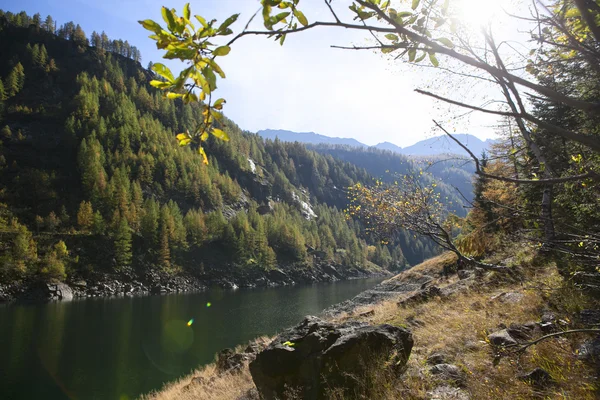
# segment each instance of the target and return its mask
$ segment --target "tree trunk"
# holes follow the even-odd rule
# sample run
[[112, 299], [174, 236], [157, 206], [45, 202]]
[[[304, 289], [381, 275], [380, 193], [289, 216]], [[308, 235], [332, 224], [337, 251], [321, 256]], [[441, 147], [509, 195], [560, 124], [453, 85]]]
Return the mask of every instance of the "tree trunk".
[[544, 188], [543, 193], [541, 207], [541, 217], [543, 224], [545, 241], [544, 246], [552, 248], [555, 238], [555, 231], [553, 218], [552, 213], [552, 203], [553, 199], [552, 186], [547, 184]]

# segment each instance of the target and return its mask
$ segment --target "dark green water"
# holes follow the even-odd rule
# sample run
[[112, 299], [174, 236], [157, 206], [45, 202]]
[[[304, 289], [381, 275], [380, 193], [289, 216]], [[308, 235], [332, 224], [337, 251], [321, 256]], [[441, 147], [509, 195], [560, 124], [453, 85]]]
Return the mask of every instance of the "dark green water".
[[[133, 399], [212, 361], [215, 353], [224, 348], [242, 344], [260, 335], [272, 335], [298, 322], [306, 315], [320, 313], [324, 308], [352, 297], [382, 280], [375, 278], [316, 285], [232, 291], [213, 290], [203, 293], [128, 298], [94, 299], [34, 306], [0, 306], [0, 399]], [[195, 322], [187, 326], [192, 317]]]

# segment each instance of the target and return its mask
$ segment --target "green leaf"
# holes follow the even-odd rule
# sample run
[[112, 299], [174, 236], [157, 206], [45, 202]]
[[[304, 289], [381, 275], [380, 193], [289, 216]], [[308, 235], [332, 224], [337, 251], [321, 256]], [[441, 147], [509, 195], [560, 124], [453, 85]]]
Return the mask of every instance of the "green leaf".
[[168, 93], [167, 94], [167, 98], [172, 100], [175, 99], [183, 97], [183, 94], [176, 93], [170, 92]]
[[229, 46], [219, 46], [221, 47], [217, 47], [213, 52], [213, 55], [216, 56], [224, 56], [228, 55], [231, 49]]
[[240, 14], [234, 14], [228, 18], [219, 26], [218, 30], [220, 31], [224, 31], [232, 24], [237, 20]]
[[195, 17], [201, 24], [205, 29], [208, 25], [206, 21], [203, 17], [199, 15], [195, 15]]
[[414, 62], [417, 63], [421, 62], [424, 58], [425, 58], [426, 54], [424, 51], [423, 54], [417, 58], [416, 58]]
[[162, 27], [157, 23], [153, 20], [147, 19], [148, 20], [138, 21], [145, 29], [152, 31], [158, 34], [162, 31]]
[[209, 87], [211, 92], [215, 90], [216, 88], [216, 77], [211, 67], [207, 67], [202, 70], [202, 73], [206, 79], [207, 83], [208, 81]]
[[439, 38], [435, 40], [441, 43], [447, 47], [450, 48], [454, 48], [454, 44], [447, 38]]
[[213, 128], [211, 133], [216, 137], [220, 139], [225, 141], [229, 141], [230, 140], [228, 134], [223, 131], [219, 129], [215, 128]]
[[420, 0], [413, 0], [412, 3], [411, 7], [414, 11], [419, 6]]
[[175, 79], [172, 73], [168, 67], [161, 63], [155, 63], [157, 64], [153, 64], [152, 69], [154, 71], [158, 74], [166, 79], [170, 82], [173, 82]]
[[429, 57], [430, 61], [434, 67], [438, 67], [439, 66], [439, 62], [436, 57], [434, 53], [429, 53]]
[[175, 31], [176, 27], [176, 25], [173, 14], [171, 10], [163, 6], [161, 12], [164, 20], [167, 24], [169, 30], [171, 31]]
[[412, 48], [408, 50], [409, 60], [409, 62], [413, 62], [415, 60], [416, 54], [416, 49]]
[[308, 21], [305, 16], [300, 10], [296, 9], [294, 9], [293, 13], [294, 15], [303, 26], [307, 26], [308, 25]]
[[226, 102], [226, 100], [222, 98], [219, 98], [214, 102], [213, 107], [214, 108], [218, 110], [220, 110], [223, 108], [223, 104], [227, 103]]
[[281, 46], [283, 46], [284, 42], [286, 38], [286, 35], [285, 34], [281, 35], [281, 36], [279, 40]]
[[390, 40], [393, 41], [398, 41], [399, 39], [397, 35], [393, 34], [389, 33], [391, 34], [386, 34], [385, 37]]
[[186, 3], [183, 10], [183, 15], [186, 20], [189, 20], [191, 16], [190, 3]]
[[284, 12], [277, 14], [275, 17], [275, 19], [277, 22], [278, 23], [284, 20], [290, 13], [291, 12]]

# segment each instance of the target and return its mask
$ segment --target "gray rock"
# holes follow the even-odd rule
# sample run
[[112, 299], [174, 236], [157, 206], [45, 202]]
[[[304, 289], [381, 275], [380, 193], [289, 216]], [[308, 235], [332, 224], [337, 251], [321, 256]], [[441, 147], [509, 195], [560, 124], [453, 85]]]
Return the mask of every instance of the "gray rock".
[[585, 341], [581, 346], [578, 352], [578, 358], [582, 360], [590, 362], [595, 363], [600, 367], [600, 335], [594, 339]]
[[244, 362], [254, 358], [254, 353], [236, 353], [233, 349], [227, 348], [222, 350], [217, 354], [216, 369], [219, 374], [227, 372], [240, 372], [244, 364]]
[[522, 340], [526, 340], [531, 339], [536, 325], [533, 326], [525, 324], [520, 325], [516, 324], [512, 324], [506, 329], [510, 336], [516, 339]]
[[450, 358], [447, 354], [438, 352], [428, 355], [427, 362], [430, 365], [446, 364], [449, 363]]
[[519, 302], [524, 298], [524, 294], [523, 293], [515, 292], [510, 292], [506, 293], [507, 292], [496, 295], [491, 298], [492, 301], [498, 301], [502, 303], [514, 304]]
[[427, 392], [427, 399], [432, 400], [469, 400], [470, 398], [469, 394], [463, 390], [459, 388], [443, 385], [445, 386], [440, 386], [429, 392]]
[[438, 364], [431, 367], [430, 372], [438, 378], [445, 381], [449, 381], [458, 385], [464, 385], [466, 382], [466, 373], [459, 367], [455, 365], [451, 364], [441, 363], [443, 364]]
[[475, 276], [475, 271], [473, 270], [458, 270], [457, 273], [458, 277], [462, 280], [464, 279], [468, 279]]
[[371, 326], [355, 321], [342, 324], [329, 323], [315, 317], [306, 317], [302, 323], [286, 331], [280, 335], [250, 363], [250, 372], [261, 397], [267, 400], [287, 397], [286, 393], [292, 392], [305, 399], [327, 399], [327, 389], [339, 388], [349, 397], [355, 396], [356, 391], [361, 389], [365, 377], [369, 375], [374, 368], [383, 368], [383, 362], [387, 360], [391, 372], [397, 372], [403, 369], [409, 357], [413, 344], [412, 334], [408, 330], [390, 325]]
[[541, 368], [536, 368], [527, 374], [519, 375], [519, 379], [528, 382], [534, 386], [539, 387], [544, 387], [555, 382], [551, 376], [548, 372]]
[[505, 346], [516, 345], [517, 341], [511, 336], [507, 329], [503, 329], [488, 335], [488, 339], [492, 345], [500, 347]]
[[51, 284], [46, 284], [47, 288], [50, 299], [60, 300], [64, 300], [69, 301], [73, 299], [73, 292], [71, 288], [67, 284], [63, 283], [55, 283]]

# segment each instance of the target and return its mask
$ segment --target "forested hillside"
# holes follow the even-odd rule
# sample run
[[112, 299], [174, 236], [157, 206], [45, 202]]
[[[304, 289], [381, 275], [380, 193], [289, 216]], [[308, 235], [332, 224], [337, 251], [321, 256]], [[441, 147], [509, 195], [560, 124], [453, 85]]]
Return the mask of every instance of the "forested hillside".
[[166, 99], [163, 94], [147, 84], [155, 74], [140, 65], [141, 53], [126, 41], [108, 39], [104, 33], [92, 33], [89, 41], [80, 26], [70, 23], [57, 28], [51, 18], [1, 12], [0, 17], [0, 136], [1, 229], [2, 238], [0, 278], [6, 281], [31, 277], [62, 280], [73, 279], [97, 272], [140, 274], [153, 269], [166, 273], [218, 274], [219, 269], [231, 268], [268, 270], [276, 266], [297, 264], [310, 267], [316, 258], [347, 268], [375, 265], [396, 269], [420, 262], [437, 252], [433, 245], [403, 232], [386, 247], [377, 238], [365, 236], [361, 225], [341, 212], [347, 204], [346, 188], [358, 182], [371, 182], [373, 178], [362, 167], [310, 150], [303, 145], [264, 140], [257, 135], [245, 132], [225, 117], [221, 128], [227, 132], [231, 141], [209, 140], [205, 146], [211, 159], [207, 166], [192, 149], [179, 146], [173, 135], [191, 128], [193, 121], [201, 119], [200, 107]]
[[455, 155], [443, 155], [424, 157], [410, 157], [387, 150], [381, 150], [373, 147], [357, 149], [346, 146], [332, 146], [320, 145], [313, 147], [317, 152], [331, 156], [365, 169], [369, 174], [386, 183], [393, 183], [400, 180], [405, 175], [418, 171], [423, 186], [429, 186], [435, 183], [435, 190], [449, 207], [447, 208], [457, 215], [463, 217], [467, 214], [469, 206], [473, 199], [473, 175], [475, 171], [474, 164], [471, 160]]

